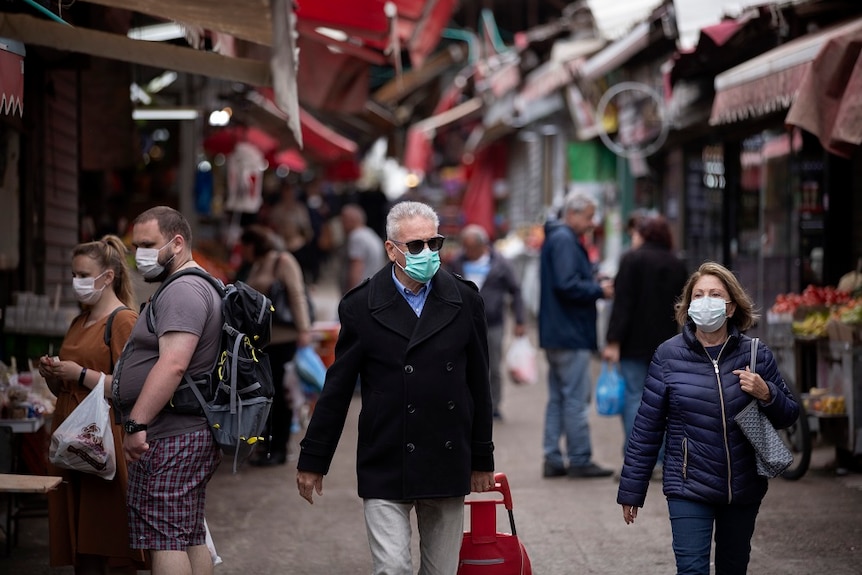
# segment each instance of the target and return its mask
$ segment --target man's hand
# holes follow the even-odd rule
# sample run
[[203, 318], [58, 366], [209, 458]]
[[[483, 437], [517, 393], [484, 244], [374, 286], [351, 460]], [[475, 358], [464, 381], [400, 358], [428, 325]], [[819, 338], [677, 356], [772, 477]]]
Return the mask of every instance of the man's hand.
[[524, 324], [515, 324], [514, 329], [514, 336], [516, 337], [520, 337], [525, 335], [526, 333], [526, 328]]
[[124, 439], [123, 444], [123, 449], [126, 461], [130, 463], [137, 460], [149, 449], [149, 445], [146, 440], [147, 438], [147, 432], [145, 430], [132, 434], [127, 434]]
[[608, 279], [603, 279], [599, 284], [602, 290], [604, 299], [613, 299], [614, 295], [614, 285], [613, 281]]
[[471, 475], [471, 492], [485, 492], [490, 491], [495, 487], [494, 472], [473, 471]]
[[313, 492], [316, 491], [319, 496], [322, 496], [323, 488], [323, 475], [317, 473], [298, 471], [296, 480], [298, 489], [300, 496], [307, 500], [311, 504], [313, 504]]
[[608, 342], [604, 348], [602, 352], [602, 358], [609, 363], [614, 364], [619, 363], [620, 355], [620, 347], [618, 342]]
[[311, 330], [302, 330], [298, 332], [297, 343], [297, 347], [304, 347], [312, 345], [314, 341], [313, 336]]

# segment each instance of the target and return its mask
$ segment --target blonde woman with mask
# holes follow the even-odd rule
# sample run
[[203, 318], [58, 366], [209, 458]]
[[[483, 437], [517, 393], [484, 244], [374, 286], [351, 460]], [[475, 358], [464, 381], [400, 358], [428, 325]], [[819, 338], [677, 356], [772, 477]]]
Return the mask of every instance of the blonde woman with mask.
[[[40, 357], [39, 370], [57, 399], [52, 428], [56, 429], [96, 385], [104, 385], [106, 397], [110, 397], [113, 367], [128, 338], [138, 314], [133, 310], [134, 297], [126, 259], [127, 251], [120, 237], [109, 235], [100, 240], [79, 244], [72, 252], [72, 286], [82, 311], [72, 322], [65, 336], [58, 357]], [[128, 523], [125, 496], [128, 475], [125, 460], [122, 456], [123, 431], [121, 425], [113, 425], [117, 470], [113, 480], [107, 481], [96, 475], [57, 468], [49, 464], [48, 474], [64, 477], [60, 487], [49, 494], [50, 562], [51, 567], [73, 565], [75, 574], [133, 573], [146, 567], [143, 553], [129, 548]], [[105, 336], [110, 324], [110, 338]]]

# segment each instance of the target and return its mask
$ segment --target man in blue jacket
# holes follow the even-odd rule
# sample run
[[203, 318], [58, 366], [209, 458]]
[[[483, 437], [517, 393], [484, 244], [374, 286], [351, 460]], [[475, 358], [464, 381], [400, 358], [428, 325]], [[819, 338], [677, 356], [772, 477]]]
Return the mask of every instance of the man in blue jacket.
[[[612, 471], [596, 465], [592, 460], [588, 415], [592, 385], [589, 367], [591, 355], [597, 348], [596, 323], [597, 319], [596, 302], [599, 298], [613, 298], [613, 286], [611, 281], [596, 282], [587, 252], [580, 237], [592, 229], [596, 207], [593, 198], [578, 192], [570, 192], [564, 202], [561, 221], [547, 223], [540, 261], [541, 288], [539, 319], [540, 346], [545, 350], [549, 368], [548, 381], [549, 391], [543, 440], [544, 462], [543, 477], [569, 476], [573, 478], [610, 476]], [[567, 463], [560, 448], [560, 437], [565, 437]]]

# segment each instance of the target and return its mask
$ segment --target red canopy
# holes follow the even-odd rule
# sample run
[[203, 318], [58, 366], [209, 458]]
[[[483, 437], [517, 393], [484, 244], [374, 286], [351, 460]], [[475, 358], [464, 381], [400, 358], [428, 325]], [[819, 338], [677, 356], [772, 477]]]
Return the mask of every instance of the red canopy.
[[[302, 0], [297, 7], [297, 28], [301, 35], [322, 43], [338, 46], [341, 50], [371, 61], [379, 59], [379, 52], [387, 50], [395, 38], [409, 50], [413, 65], [419, 67], [438, 43], [443, 29], [451, 17], [457, 0], [329, 0], [325, 2], [310, 0]], [[392, 3], [397, 10], [391, 24], [385, 10], [386, 3]], [[334, 37], [333, 30], [342, 31], [350, 40]]]
[[23, 115], [23, 103], [24, 75], [23, 56], [17, 53], [0, 48], [0, 113]]
[[260, 128], [234, 125], [220, 129], [206, 137], [203, 143], [204, 150], [210, 155], [223, 154], [227, 155], [233, 151], [238, 143], [247, 142], [255, 146], [266, 156], [274, 153], [279, 147], [279, 141]]
[[271, 166], [287, 166], [291, 171], [298, 172], [304, 172], [307, 168], [307, 163], [299, 151], [292, 149], [285, 149], [267, 156], [267, 160]]
[[[321, 164], [332, 163], [345, 158], [354, 156], [358, 150], [357, 144], [325, 125], [304, 109], [300, 108], [300, 120], [303, 144], [303, 151]], [[273, 122], [284, 122], [287, 117], [275, 104], [272, 90], [268, 88], [260, 88], [256, 91], [260, 97], [250, 98], [271, 115]]]
[[798, 88], [797, 98], [790, 108], [786, 120], [787, 125], [796, 125], [817, 136], [824, 148], [833, 154], [850, 159], [862, 143], [862, 102], [859, 95], [862, 90], [862, 27], [854, 31], [829, 40], [822, 48], [806, 72]]

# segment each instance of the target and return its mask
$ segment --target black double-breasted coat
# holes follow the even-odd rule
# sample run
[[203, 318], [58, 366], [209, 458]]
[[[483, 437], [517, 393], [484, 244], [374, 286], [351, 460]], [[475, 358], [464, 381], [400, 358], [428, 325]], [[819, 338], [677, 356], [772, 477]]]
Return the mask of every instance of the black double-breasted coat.
[[328, 368], [324, 386], [301, 444], [298, 470], [327, 474], [345, 422], [358, 377], [362, 398], [356, 461], [359, 497], [401, 500], [463, 496], [469, 493], [471, 471], [493, 471], [492, 413], [488, 366], [487, 333], [483, 302], [474, 284], [440, 269], [434, 277], [420, 318], [397, 289], [389, 265], [344, 296], [338, 307], [341, 329], [336, 345], [334, 363]]

